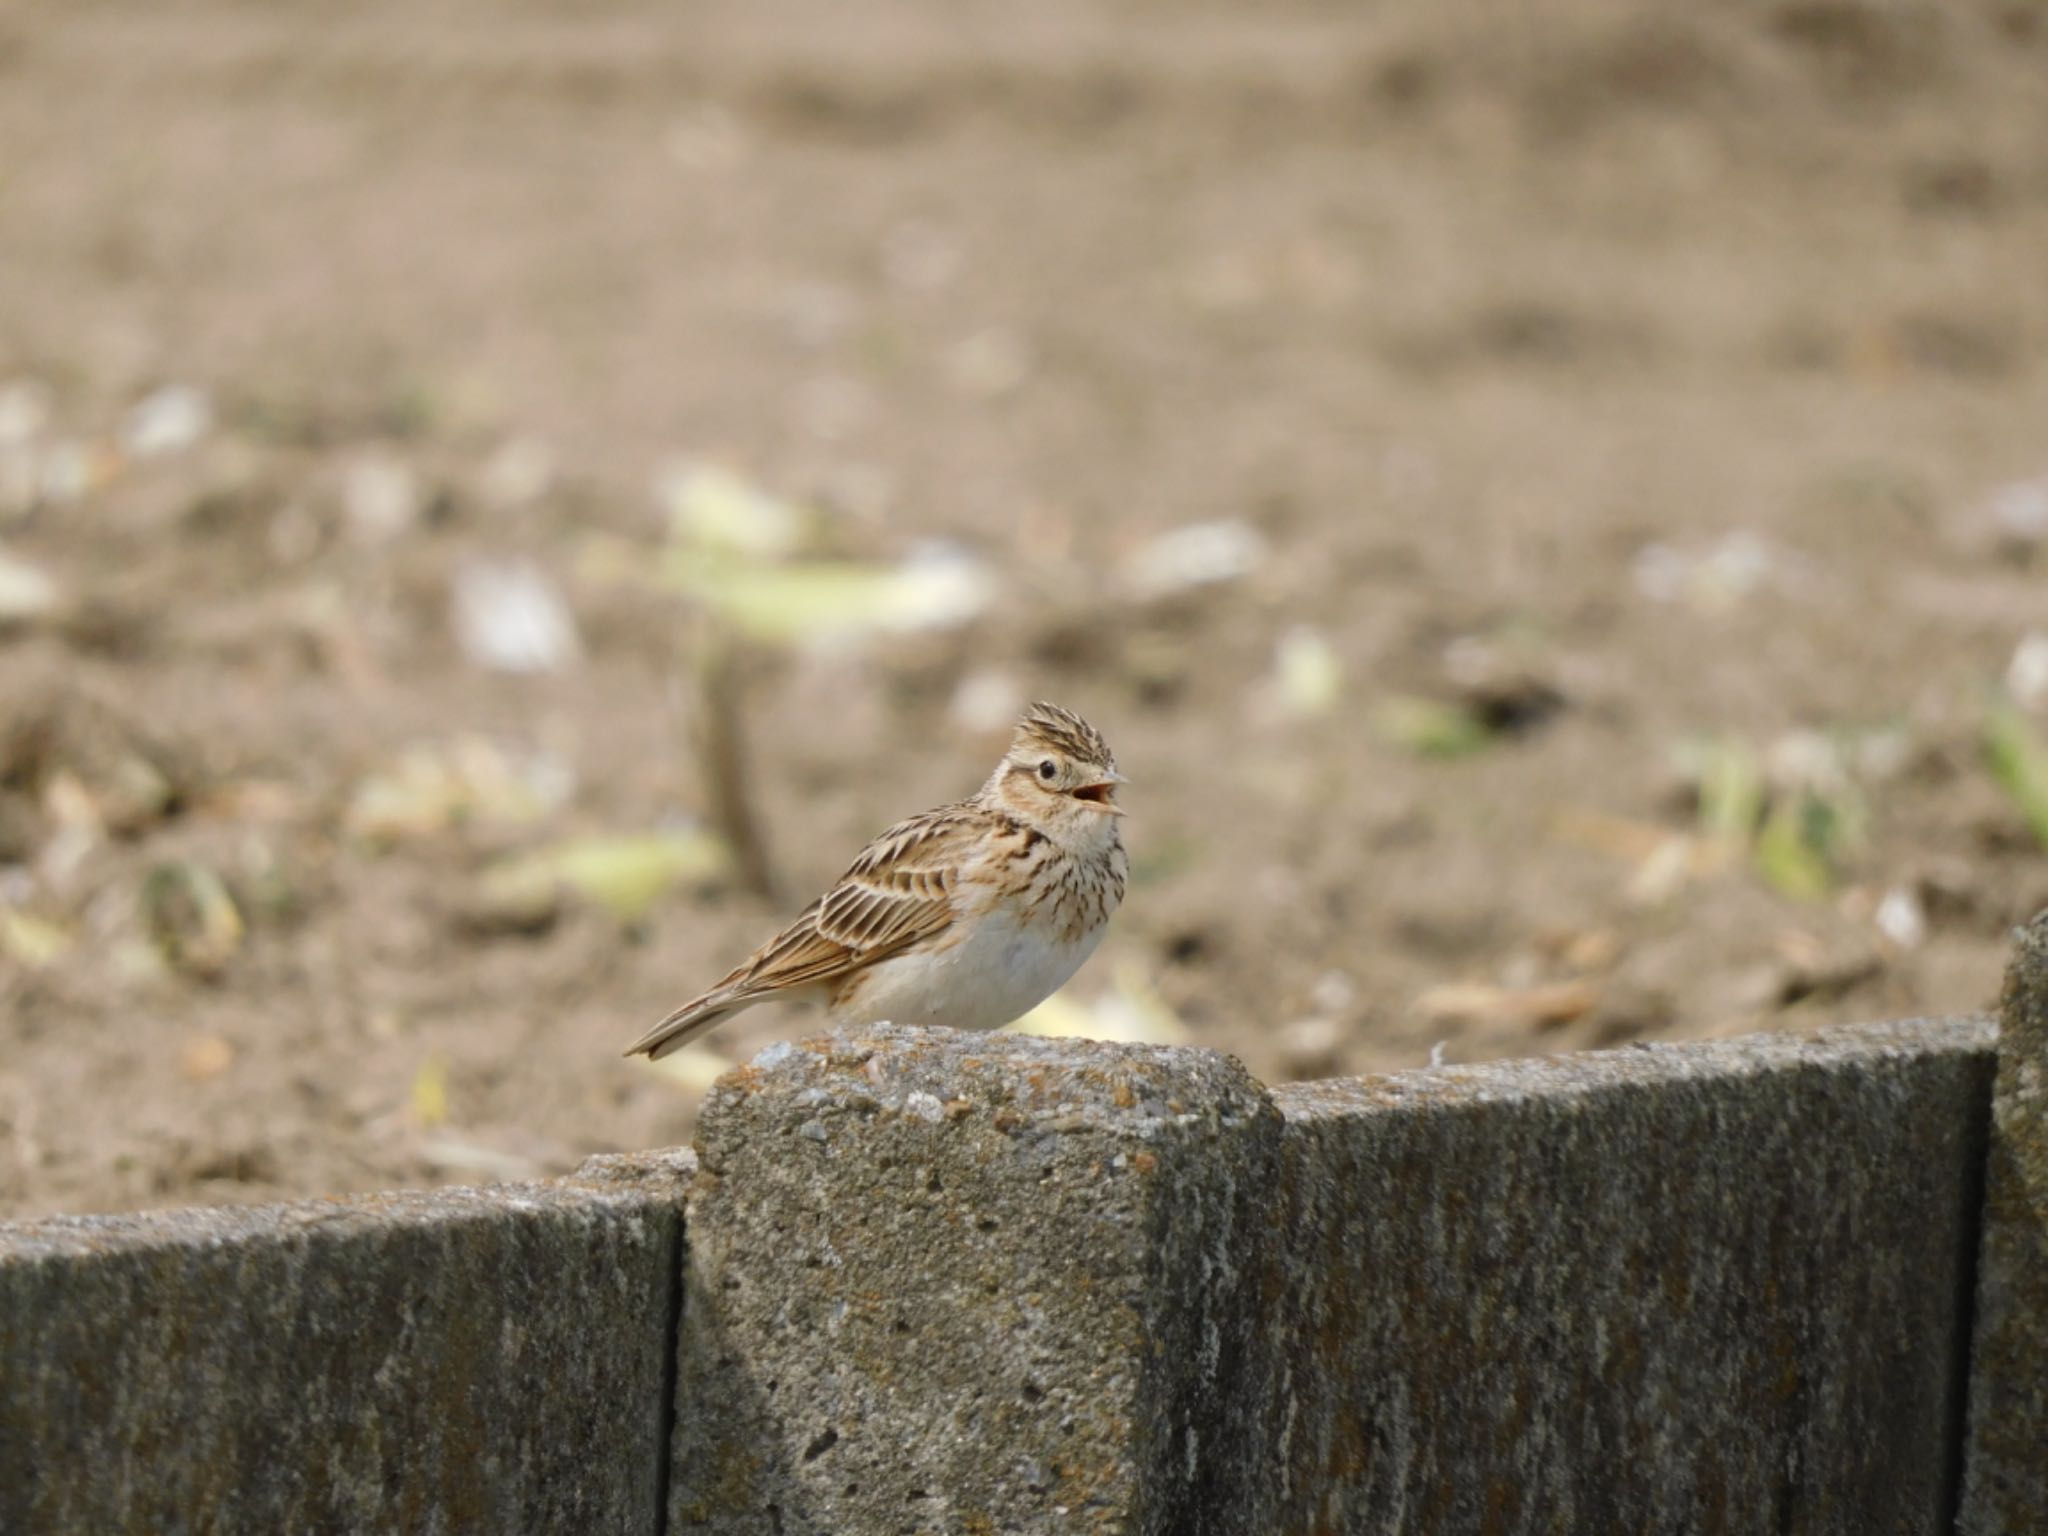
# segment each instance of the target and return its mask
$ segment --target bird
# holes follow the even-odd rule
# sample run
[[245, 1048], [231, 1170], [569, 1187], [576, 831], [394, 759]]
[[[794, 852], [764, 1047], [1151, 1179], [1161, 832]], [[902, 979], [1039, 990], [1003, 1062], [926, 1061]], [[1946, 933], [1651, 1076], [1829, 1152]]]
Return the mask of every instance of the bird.
[[973, 795], [897, 822], [868, 844], [831, 888], [716, 984], [670, 1013], [623, 1052], [658, 1059], [746, 1008], [769, 999], [821, 994], [833, 1024], [858, 1026], [886, 1022], [986, 1031], [1014, 1021], [1062, 986], [1094, 952], [1126, 890], [1128, 867], [1115, 791], [1127, 782], [1102, 735], [1078, 714], [1042, 701], [1024, 709], [1009, 746], [985, 783]]

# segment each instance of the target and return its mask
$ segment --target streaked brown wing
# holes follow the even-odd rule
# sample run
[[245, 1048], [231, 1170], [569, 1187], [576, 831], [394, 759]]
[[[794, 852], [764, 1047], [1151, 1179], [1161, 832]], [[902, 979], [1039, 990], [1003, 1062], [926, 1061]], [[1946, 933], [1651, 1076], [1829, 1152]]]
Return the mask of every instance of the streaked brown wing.
[[952, 920], [962, 865], [984, 832], [978, 816], [963, 807], [946, 807], [892, 826], [865, 849], [835, 887], [721, 983], [716, 990], [750, 995], [831, 981], [943, 931]]

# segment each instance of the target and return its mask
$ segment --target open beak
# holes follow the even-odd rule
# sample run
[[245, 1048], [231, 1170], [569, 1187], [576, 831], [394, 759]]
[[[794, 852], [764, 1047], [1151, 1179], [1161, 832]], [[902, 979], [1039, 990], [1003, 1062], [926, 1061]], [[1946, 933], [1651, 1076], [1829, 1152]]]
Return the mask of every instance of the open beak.
[[1107, 814], [1118, 816], [1127, 814], [1124, 809], [1113, 802], [1113, 794], [1117, 785], [1128, 782], [1125, 776], [1113, 769], [1106, 771], [1103, 777], [1097, 781], [1081, 786], [1072, 791], [1072, 796]]

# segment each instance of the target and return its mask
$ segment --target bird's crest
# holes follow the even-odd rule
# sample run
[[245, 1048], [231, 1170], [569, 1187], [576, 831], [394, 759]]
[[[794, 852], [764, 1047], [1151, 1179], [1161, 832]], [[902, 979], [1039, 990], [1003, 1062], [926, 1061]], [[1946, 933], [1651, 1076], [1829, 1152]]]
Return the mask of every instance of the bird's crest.
[[1051, 703], [1035, 702], [1027, 708], [1018, 723], [1015, 746], [1055, 750], [1073, 760], [1113, 769], [1116, 763], [1107, 743], [1094, 727], [1074, 713]]

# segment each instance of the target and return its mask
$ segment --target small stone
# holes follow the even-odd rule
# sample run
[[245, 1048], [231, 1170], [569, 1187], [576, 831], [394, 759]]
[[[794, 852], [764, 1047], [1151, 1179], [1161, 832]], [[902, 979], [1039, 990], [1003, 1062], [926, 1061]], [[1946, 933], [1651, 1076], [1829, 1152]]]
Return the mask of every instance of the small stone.
[[950, 284], [962, 268], [964, 256], [959, 242], [950, 232], [933, 223], [921, 220], [908, 220], [890, 230], [883, 241], [882, 261], [885, 274], [891, 285], [910, 291], [932, 291]]
[[233, 1065], [235, 1054], [233, 1047], [227, 1040], [217, 1035], [208, 1034], [195, 1037], [187, 1042], [180, 1052], [179, 1059], [180, 1070], [185, 1077], [194, 1082], [209, 1081], [222, 1075]]
[[1298, 1077], [1317, 1076], [1334, 1069], [1345, 1032], [1340, 1020], [1323, 1016], [1312, 1016], [1293, 1021], [1282, 1028], [1280, 1035], [1281, 1051], [1290, 1072]]
[[581, 643], [575, 621], [552, 579], [532, 563], [521, 561], [474, 561], [461, 566], [456, 575], [451, 600], [453, 626], [463, 650], [474, 664], [489, 670], [513, 674], [538, 674], [562, 671], [581, 657]]
[[0, 629], [42, 618], [57, 610], [60, 602], [60, 592], [54, 580], [40, 568], [9, 555], [0, 548]]
[[122, 430], [122, 447], [131, 458], [144, 459], [166, 456], [191, 448], [213, 428], [212, 400], [204, 391], [192, 386], [174, 385], [158, 390], [143, 399], [129, 412]]
[[2048, 539], [2048, 476], [2038, 479], [2011, 483], [1999, 489], [1991, 498], [1988, 510], [1993, 525], [2002, 536], [2016, 544], [2029, 547]]
[[1024, 687], [1014, 675], [1003, 671], [984, 669], [965, 674], [956, 687], [949, 705], [949, 716], [964, 730], [983, 733], [1005, 729], [1014, 721], [1025, 700]]
[[483, 466], [480, 490], [486, 504], [497, 510], [508, 511], [528, 506], [545, 496], [553, 484], [555, 472], [554, 454], [546, 443], [534, 438], [512, 438], [501, 444]]
[[2048, 702], [2048, 634], [2030, 632], [2020, 641], [2010, 661], [2005, 676], [2005, 687], [2012, 699], [2023, 709], [2035, 709]]
[[0, 448], [24, 446], [39, 438], [48, 428], [51, 417], [51, 392], [47, 386], [36, 380], [16, 379], [0, 385]]
[[686, 170], [698, 172], [722, 169], [737, 161], [745, 149], [745, 138], [738, 121], [728, 109], [714, 101], [694, 105], [672, 121], [662, 136], [663, 149], [672, 161]]
[[1927, 919], [1917, 892], [1909, 886], [1900, 886], [1889, 891], [1880, 902], [1874, 915], [1874, 923], [1885, 938], [1902, 949], [1916, 948], [1926, 939]]
[[39, 499], [54, 505], [65, 505], [81, 500], [101, 478], [100, 469], [92, 453], [79, 443], [64, 441], [52, 445], [42, 459], [38, 487]]
[[1140, 598], [1161, 598], [1192, 588], [1236, 580], [1251, 574], [1265, 562], [1268, 552], [1265, 538], [1248, 524], [1235, 519], [1185, 525], [1157, 537], [1138, 550], [1124, 566], [1125, 584]]
[[425, 506], [417, 477], [409, 464], [387, 453], [370, 453], [357, 458], [343, 476], [342, 505], [352, 535], [363, 544], [376, 545], [391, 543], [412, 530], [418, 523]]
[[1298, 718], [1315, 718], [1328, 713], [1342, 699], [1343, 669], [1334, 649], [1320, 631], [1310, 625], [1296, 624], [1284, 632], [1276, 646], [1273, 676], [1274, 691], [1285, 711]]
[[1028, 343], [1019, 333], [1000, 327], [989, 327], [969, 335], [953, 349], [948, 359], [948, 370], [955, 385], [965, 393], [982, 399], [994, 399], [1014, 393], [1030, 376], [1034, 360]]

